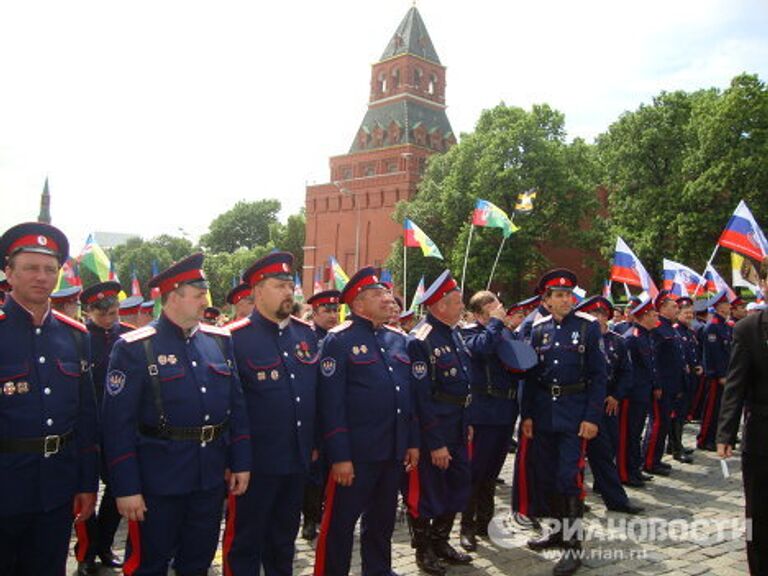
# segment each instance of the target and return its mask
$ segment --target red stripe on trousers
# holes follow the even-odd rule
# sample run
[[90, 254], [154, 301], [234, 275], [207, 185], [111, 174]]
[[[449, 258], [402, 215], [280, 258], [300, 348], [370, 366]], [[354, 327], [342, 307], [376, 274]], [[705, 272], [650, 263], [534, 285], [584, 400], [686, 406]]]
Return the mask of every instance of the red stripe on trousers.
[[140, 524], [136, 521], [129, 521], [128, 527], [129, 531], [128, 537], [131, 544], [131, 555], [126, 560], [123, 567], [123, 571], [126, 576], [130, 576], [134, 574], [136, 570], [140, 567], [141, 559]]
[[580, 452], [576, 482], [580, 491], [579, 498], [583, 501], [586, 496], [586, 491], [584, 487], [584, 471], [586, 463], [586, 452], [588, 439], [582, 437], [581, 441]]
[[314, 568], [314, 576], [323, 576], [325, 573], [325, 566], [327, 550], [327, 537], [333, 511], [333, 503], [337, 484], [330, 472], [326, 483], [325, 506], [321, 524], [320, 533], [316, 549], [316, 558]]
[[[75, 523], [75, 530], [77, 538], [76, 553], [76, 560], [79, 562], [85, 562], [90, 542], [87, 529], [86, 521]], [[76, 517], [81, 511], [82, 506], [78, 502], [75, 506], [74, 511]]]
[[528, 516], [528, 508], [529, 500], [527, 481], [527, 459], [530, 439], [522, 433], [517, 456], [520, 458], [518, 466], [518, 476], [517, 480], [518, 492], [518, 512], [524, 516]]
[[696, 390], [693, 401], [691, 404], [689, 412], [687, 416], [688, 420], [693, 420], [696, 414], [699, 410], [699, 407], [702, 399], [703, 393], [705, 386], [706, 377], [703, 375], [701, 375], [697, 384]]
[[629, 479], [628, 464], [628, 437], [629, 409], [630, 401], [627, 399], [622, 399], [621, 406], [619, 413], [619, 436], [617, 460], [619, 474], [621, 482], [627, 482]]
[[230, 552], [235, 535], [236, 519], [237, 497], [233, 494], [229, 494], [227, 502], [227, 517], [222, 547], [224, 576], [232, 576], [231, 566], [229, 564], [228, 556]]
[[701, 425], [700, 434], [700, 438], [697, 444], [700, 448], [704, 446], [711, 424], [717, 395], [717, 387], [719, 384], [718, 379], [714, 378], [710, 380], [710, 388], [705, 411]]
[[473, 460], [474, 448], [474, 437], [472, 440], [468, 440], [467, 445], [467, 449], [468, 459], [470, 462]]
[[654, 397], [652, 401], [654, 419], [650, 437], [646, 452], [646, 458], [645, 465], [646, 471], [650, 472], [653, 467], [660, 426], [660, 412], [659, 401]]
[[408, 478], [409, 482], [408, 487], [407, 507], [410, 514], [413, 518], [419, 518], [420, 487], [420, 480], [418, 472], [418, 468], [412, 468], [408, 473]]

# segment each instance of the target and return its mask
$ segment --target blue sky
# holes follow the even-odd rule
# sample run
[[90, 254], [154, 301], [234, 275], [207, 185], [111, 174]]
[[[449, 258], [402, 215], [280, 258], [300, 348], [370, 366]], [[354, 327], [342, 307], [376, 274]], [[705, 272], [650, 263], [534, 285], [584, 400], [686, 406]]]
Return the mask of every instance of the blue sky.
[[[112, 1], [0, 0], [0, 200], [0, 230], [36, 216], [45, 174], [50, 175], [53, 219], [69, 236], [76, 252], [90, 230], [133, 232], [148, 237], [166, 232], [197, 237], [215, 215], [230, 208], [238, 199], [280, 198], [286, 215], [303, 206], [306, 183], [328, 181], [328, 157], [346, 152], [366, 110], [371, 64], [378, 59], [411, 1], [327, 0], [320, 2], [265, 3], [248, 1], [148, 0], [120, 3]], [[663, 90], [726, 87], [731, 78], [745, 70], [768, 80], [768, 5], [765, 1], [681, 0], [549, 2], [478, 0], [472, 3], [420, 0], [416, 2], [447, 72], [448, 114], [456, 133], [471, 131], [481, 111], [502, 102], [527, 108], [543, 101], [564, 112], [569, 136], [592, 140], [625, 110], [633, 110]]]

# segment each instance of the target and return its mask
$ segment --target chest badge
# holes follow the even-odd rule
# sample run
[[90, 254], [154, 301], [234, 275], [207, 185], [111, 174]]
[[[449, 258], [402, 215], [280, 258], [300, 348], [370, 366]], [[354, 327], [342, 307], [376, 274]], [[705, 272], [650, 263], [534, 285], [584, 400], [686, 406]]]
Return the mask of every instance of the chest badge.
[[367, 345], [363, 344], [360, 347], [360, 349], [361, 353], [366, 354], [368, 351]]
[[15, 383], [11, 381], [12, 382], [6, 382], [3, 386], [3, 394], [7, 396], [11, 396], [15, 394], [16, 392], [16, 387]]
[[19, 394], [25, 394], [29, 392], [29, 383], [25, 381], [21, 381], [16, 383], [16, 392]]
[[360, 353], [360, 347], [356, 345], [352, 347], [352, 353], [355, 355], [359, 355]]
[[162, 365], [166, 365], [168, 363], [168, 359], [167, 355], [163, 354], [159, 354], [157, 358], [158, 364]]
[[168, 364], [173, 365], [177, 364], [178, 360], [175, 354], [170, 354], [167, 356]]
[[266, 372], [264, 371], [258, 371], [256, 375], [258, 381], [265, 381], [266, 379]]
[[309, 345], [306, 341], [302, 341], [297, 343], [295, 347], [295, 355], [300, 359], [308, 359], [310, 356], [310, 352]]
[[436, 357], [440, 357], [442, 353], [442, 352], [441, 348], [435, 348], [433, 351], [433, 352]]
[[270, 372], [270, 378], [274, 381], [278, 380], [279, 376], [279, 374], [278, 370], [274, 369]]

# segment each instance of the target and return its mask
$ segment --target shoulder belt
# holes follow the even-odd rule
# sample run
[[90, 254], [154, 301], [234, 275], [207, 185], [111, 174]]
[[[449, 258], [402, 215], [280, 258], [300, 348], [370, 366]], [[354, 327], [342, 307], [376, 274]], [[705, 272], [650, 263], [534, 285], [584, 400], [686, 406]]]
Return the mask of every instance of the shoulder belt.
[[250, 318], [246, 317], [228, 324], [227, 327], [230, 333], [234, 332], [243, 328], [251, 324]]
[[149, 337], [157, 333], [154, 327], [148, 325], [143, 327], [121, 335], [120, 338], [127, 342], [135, 342]]
[[85, 325], [56, 310], [52, 310], [52, 314], [60, 321], [82, 332], [87, 334], [88, 331]]
[[588, 321], [591, 322], [595, 322], [596, 318], [592, 315], [584, 312], [579, 311], [575, 311], [575, 316]]
[[230, 337], [231, 335], [230, 331], [228, 328], [213, 326], [207, 324], [201, 323], [199, 328], [202, 332], [219, 336], [226, 337]]
[[312, 324], [296, 316], [292, 315], [290, 316], [291, 320], [308, 327], [312, 329]]
[[345, 321], [332, 328], [327, 331], [330, 333], [337, 333], [345, 330], [352, 326], [353, 322], [350, 320], [345, 320]]
[[424, 322], [414, 330], [413, 334], [414, 338], [420, 341], [425, 341], [427, 337], [432, 331], [432, 325], [427, 322]]
[[548, 321], [552, 319], [551, 313], [550, 315], [542, 316], [534, 320], [533, 325], [533, 326], [537, 326], [543, 323]]

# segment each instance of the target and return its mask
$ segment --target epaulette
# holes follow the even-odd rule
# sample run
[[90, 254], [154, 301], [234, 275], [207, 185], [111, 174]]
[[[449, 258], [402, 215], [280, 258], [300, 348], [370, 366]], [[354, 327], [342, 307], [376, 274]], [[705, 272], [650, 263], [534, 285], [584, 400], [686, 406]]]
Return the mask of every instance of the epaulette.
[[153, 326], [148, 325], [126, 333], [120, 336], [121, 339], [127, 342], [135, 342], [154, 335], [157, 331]]
[[423, 322], [422, 324], [415, 329], [412, 333], [415, 339], [420, 341], [424, 341], [433, 329], [432, 325], [427, 322]]
[[479, 325], [475, 322], [471, 322], [473, 323], [468, 323], [462, 326], [461, 327], [462, 330], [476, 329], [478, 326]]
[[534, 327], [545, 322], [547, 322], [552, 319], [552, 315], [551, 314], [544, 316], [540, 316], [540, 317], [534, 320], [533, 325]]
[[228, 324], [227, 327], [230, 332], [231, 333], [241, 329], [251, 324], [250, 318], [246, 317], [239, 320], [234, 321]]
[[60, 321], [78, 330], [87, 334], [89, 329], [83, 324], [56, 310], [52, 310], [52, 314]]
[[303, 325], [308, 326], [306, 327], [312, 328], [313, 326], [311, 323], [304, 320], [296, 316], [292, 315], [290, 316], [291, 320]]
[[203, 323], [199, 324], [199, 328], [202, 332], [228, 337], [232, 337], [229, 329], [222, 327], [215, 326]]
[[329, 333], [337, 333], [347, 329], [352, 326], [353, 322], [350, 320], [345, 320], [345, 321], [335, 326], [328, 330]]
[[575, 316], [591, 322], [595, 322], [596, 318], [592, 315], [584, 312], [579, 311], [575, 311]]
[[121, 327], [127, 328], [131, 330], [136, 330], [137, 328], [137, 326], [131, 324], [126, 322], [120, 321], [119, 323]]
[[385, 324], [384, 327], [385, 328], [389, 330], [397, 333], [401, 335], [406, 335], [406, 334], [400, 327], [392, 326], [388, 324]]

